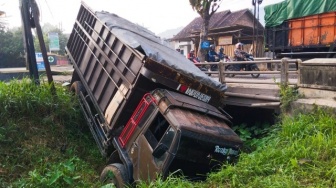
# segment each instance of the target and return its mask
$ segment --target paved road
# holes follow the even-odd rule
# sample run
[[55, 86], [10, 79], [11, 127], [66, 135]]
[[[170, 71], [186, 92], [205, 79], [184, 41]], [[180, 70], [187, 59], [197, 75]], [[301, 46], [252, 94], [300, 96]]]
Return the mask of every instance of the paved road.
[[[233, 78], [225, 77], [225, 82], [228, 84], [245, 84], [255, 86], [259, 85], [259, 87], [266, 87], [262, 85], [268, 84], [266, 85], [277, 85], [274, 83], [279, 83], [280, 81], [280, 75], [278, 74], [259, 74], [261, 75], [257, 78], [252, 78], [250, 74], [247, 75], [235, 75]], [[298, 83], [297, 75], [293, 74], [290, 74], [289, 77], [289, 83], [293, 85]], [[218, 76], [216, 75], [212, 75], [213, 78], [218, 81]]]
[[[51, 69], [53, 76], [53, 80], [57, 83], [59, 83], [70, 82], [72, 73], [73, 71], [73, 66], [71, 65], [67, 65], [61, 66], [53, 65], [52, 64]], [[19, 67], [21, 68], [4, 68], [0, 69], [0, 80], [7, 80], [15, 78], [19, 78], [24, 77], [29, 75], [29, 71], [24, 67]], [[45, 70], [39, 70], [39, 74], [41, 75], [45, 74]], [[47, 80], [46, 76], [45, 78], [44, 76], [45, 80]]]
[[[252, 78], [250, 74], [246, 74], [248, 75], [235, 75], [235, 77], [231, 78], [227, 77], [225, 78], [225, 82], [229, 84], [239, 84], [241, 85], [245, 83], [248, 85], [250, 85], [262, 87], [262, 83], [266, 84], [270, 84], [274, 85], [274, 82], [280, 80], [280, 75], [265, 74], [261, 74], [259, 78]], [[51, 70], [53, 74], [53, 78], [55, 82], [58, 82], [63, 83], [71, 80], [71, 76], [73, 71], [73, 66], [71, 65], [60, 66], [52, 65]], [[29, 71], [24, 67], [20, 67], [22, 68], [6, 68], [0, 69], [0, 74], [20, 73], [24, 73], [28, 75]], [[289, 75], [289, 82], [293, 84], [297, 83], [297, 76], [295, 75]], [[213, 79], [214, 79], [218, 81], [218, 76], [215, 74], [212, 75]], [[250, 82], [255, 82], [255, 84], [251, 84]], [[43, 72], [45, 71], [40, 71]]]

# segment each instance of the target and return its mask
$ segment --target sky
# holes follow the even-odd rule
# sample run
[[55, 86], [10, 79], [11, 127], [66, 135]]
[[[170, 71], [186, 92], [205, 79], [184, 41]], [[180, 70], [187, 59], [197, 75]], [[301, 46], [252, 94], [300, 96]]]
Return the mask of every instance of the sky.
[[[134, 23], [141, 25], [158, 34], [167, 30], [185, 26], [191, 22], [195, 18], [200, 16], [190, 7], [189, 0], [83, 0], [90, 8], [96, 11], [107, 11], [111, 13], [114, 13]], [[41, 17], [41, 25], [48, 23], [62, 28], [65, 33], [70, 33], [76, 18], [81, 2], [81, 0], [36, 0], [40, 10]], [[21, 26], [21, 18], [19, 8], [19, 0], [0, 0], [0, 10], [6, 12], [6, 16], [5, 20], [10, 28]], [[229, 10], [234, 11], [249, 8], [253, 9], [252, 0], [223, 0], [218, 11]], [[263, 0], [259, 10], [261, 10], [263, 6], [280, 2], [284, 0]], [[261, 23], [262, 22], [263, 16], [260, 16]]]

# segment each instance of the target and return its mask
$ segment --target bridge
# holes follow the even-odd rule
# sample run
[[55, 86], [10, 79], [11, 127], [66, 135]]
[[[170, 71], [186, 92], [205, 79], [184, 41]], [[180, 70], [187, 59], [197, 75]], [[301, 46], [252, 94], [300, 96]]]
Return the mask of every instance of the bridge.
[[[227, 84], [228, 88], [226, 92], [226, 105], [242, 107], [270, 109], [280, 111], [280, 93], [279, 84], [287, 84], [292, 87], [297, 87], [300, 93], [306, 96], [300, 99], [293, 105], [300, 105], [305, 103], [310, 104], [316, 104], [324, 106], [329, 106], [336, 109], [336, 59], [331, 58], [327, 59], [315, 59], [302, 62], [300, 59], [287, 59], [275, 60], [264, 58], [256, 58], [254, 62], [211, 62], [199, 63], [207, 66], [214, 64], [219, 65], [219, 71], [205, 71], [206, 74], [211, 74], [212, 78]], [[55, 81], [64, 82], [71, 80], [72, 65], [62, 66], [51, 67]], [[25, 68], [13, 68], [11, 69], [0, 69], [0, 80], [9, 80], [15, 78], [19, 78], [29, 74]], [[239, 64], [242, 63], [257, 63], [261, 71], [226, 71], [225, 66], [232, 64]], [[261, 75], [257, 78], [252, 78], [251, 73], [257, 73]], [[235, 74], [235, 77], [227, 77], [228, 74]]]
[[[318, 105], [336, 108], [336, 59], [331, 58], [327, 59], [314, 59], [302, 62], [300, 59], [292, 59], [284, 58], [280, 60], [275, 60], [264, 58], [256, 58], [255, 61], [249, 62], [244, 61], [236, 62], [206, 62], [200, 64], [209, 65], [217, 64], [220, 70], [216, 71], [205, 71], [205, 73], [210, 74], [215, 79], [228, 85], [228, 89], [226, 93], [226, 105], [256, 108], [263, 108], [272, 109], [278, 111], [280, 108], [280, 102], [281, 98], [279, 84], [285, 84], [297, 88], [302, 97], [292, 105], [298, 106], [307, 104], [312, 105]], [[225, 70], [225, 66], [232, 64], [240, 64], [243, 63], [253, 63], [257, 64], [261, 71], [229, 71]], [[250, 74], [260, 74], [259, 78], [253, 78]], [[230, 74], [235, 74], [234, 78], [226, 77]], [[270, 68], [273, 70], [268, 70]]]

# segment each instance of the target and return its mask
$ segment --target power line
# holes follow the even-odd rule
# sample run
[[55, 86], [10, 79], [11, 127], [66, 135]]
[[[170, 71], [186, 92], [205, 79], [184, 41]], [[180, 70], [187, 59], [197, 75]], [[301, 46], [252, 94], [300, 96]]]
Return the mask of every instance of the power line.
[[[47, 1], [45, 0], [44, 0], [46, 5], [48, 9], [48, 11], [50, 14], [53, 20], [55, 20], [55, 19], [49, 5]], [[41, 16], [42, 18], [42, 12], [44, 11], [41, 11], [45, 9], [42, 9], [42, 6], [40, 0], [36, 0], [38, 1], [38, 5]]]
[[45, 0], [45, 2], [52, 17], [54, 19], [53, 13], [52, 12], [47, 1], [48, 0]]

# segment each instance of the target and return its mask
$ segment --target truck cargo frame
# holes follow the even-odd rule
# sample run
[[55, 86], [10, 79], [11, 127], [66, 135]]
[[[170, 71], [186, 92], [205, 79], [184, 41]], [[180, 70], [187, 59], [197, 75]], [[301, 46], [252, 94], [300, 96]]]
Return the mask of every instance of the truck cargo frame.
[[[201, 81], [208, 77], [201, 71], [195, 67], [194, 68], [197, 74], [204, 74], [204, 78], [196, 79], [182, 71], [177, 70], [152, 58], [147, 56], [141, 48], [137, 49], [131, 47], [119, 39], [103, 21], [89, 8], [84, 3], [80, 9], [66, 48], [67, 54], [75, 69], [70, 83], [81, 82], [87, 93], [81, 95], [82, 107], [86, 111], [88, 120], [92, 125], [91, 131], [94, 131], [96, 141], [103, 155], [107, 155], [112, 146], [111, 141], [111, 134], [118, 134], [120, 130], [127, 122], [136, 106], [139, 102], [144, 94], [157, 88], [163, 88], [176, 90], [180, 92], [220, 108], [223, 104], [225, 96], [223, 90], [214, 87]], [[188, 63], [193, 66], [187, 59], [182, 58]], [[92, 114], [96, 114], [93, 118]]]

